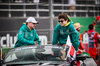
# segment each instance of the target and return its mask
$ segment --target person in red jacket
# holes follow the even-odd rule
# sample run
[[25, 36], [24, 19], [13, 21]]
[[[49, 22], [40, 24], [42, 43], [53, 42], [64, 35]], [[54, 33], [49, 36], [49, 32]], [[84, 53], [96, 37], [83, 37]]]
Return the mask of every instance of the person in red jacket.
[[[80, 43], [77, 54], [83, 54], [81, 53], [85, 52], [84, 47], [82, 43], [82, 39], [83, 35], [81, 34], [79, 34], [79, 39]], [[74, 25], [77, 31], [80, 32], [80, 28], [83, 26], [79, 24], [81, 23], [75, 23]], [[78, 66], [80, 66], [80, 61], [77, 61], [76, 64]]]
[[[82, 53], [81, 54], [84, 52], [85, 52], [84, 45], [83, 47], [82, 40], [82, 36], [84, 35], [80, 34], [79, 36], [80, 44], [78, 49], [78, 53]], [[79, 24], [81, 23], [75, 23], [74, 25], [77, 31], [80, 32], [80, 28], [83, 26]]]
[[97, 62], [98, 58], [99, 52], [98, 54], [99, 50], [99, 45], [98, 40], [100, 37], [98, 36], [100, 36], [98, 32], [95, 31], [95, 26], [94, 28], [93, 24], [90, 24], [88, 28], [89, 28], [88, 32], [89, 42], [89, 53], [91, 57], [93, 57]]

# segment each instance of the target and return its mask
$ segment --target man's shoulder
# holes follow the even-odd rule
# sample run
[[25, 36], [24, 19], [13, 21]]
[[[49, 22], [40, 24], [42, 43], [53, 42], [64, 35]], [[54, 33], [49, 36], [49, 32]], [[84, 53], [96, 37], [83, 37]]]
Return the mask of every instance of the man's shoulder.
[[21, 26], [20, 31], [26, 31], [26, 25], [22, 25], [22, 28]]
[[96, 31], [95, 30], [94, 35], [98, 35], [100, 34]]
[[21, 30], [25, 30], [25, 26], [23, 26], [19, 29]]
[[74, 27], [73, 22], [71, 21], [68, 27]]
[[73, 24], [71, 23], [68, 27], [69, 30], [72, 31], [76, 31], [76, 30]]

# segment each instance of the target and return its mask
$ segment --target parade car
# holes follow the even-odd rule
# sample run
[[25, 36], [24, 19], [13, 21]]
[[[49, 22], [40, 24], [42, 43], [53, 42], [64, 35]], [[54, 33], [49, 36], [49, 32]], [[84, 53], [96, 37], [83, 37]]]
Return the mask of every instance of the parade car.
[[27, 46], [15, 48], [9, 51], [3, 58], [3, 60], [0, 60], [0, 64], [1, 64], [0, 66], [74, 66], [76, 65], [76, 61], [80, 61], [81, 62], [81, 66], [97, 66], [93, 58], [89, 57], [85, 55], [79, 54], [75, 57], [77, 58], [73, 60], [72, 56], [69, 57], [68, 55], [69, 55], [68, 53], [69, 47], [65, 46], [61, 46], [55, 45], [57, 46], [53, 45], [38, 45], [36, 46]]

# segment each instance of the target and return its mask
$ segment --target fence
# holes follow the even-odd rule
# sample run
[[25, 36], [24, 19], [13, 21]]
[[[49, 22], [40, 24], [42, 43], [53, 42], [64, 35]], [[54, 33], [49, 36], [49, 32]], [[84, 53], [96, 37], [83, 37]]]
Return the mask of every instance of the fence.
[[[29, 3], [31, 2], [13, 2], [10, 0], [8, 0], [8, 4], [6, 1], [5, 3], [3, 2], [0, 3], [0, 13], [1, 13], [0, 17], [26, 17], [30, 16], [39, 17], [49, 17], [50, 10], [49, 9], [51, 5], [49, 4], [49, 0], [43, 0], [45, 1], [39, 0], [38, 1], [38, 2], [31, 1], [33, 2]], [[95, 16], [100, 15], [100, 4], [99, 0], [98, 2], [95, 0], [82, 0], [84, 1], [80, 0], [76, 0], [76, 4], [73, 6], [75, 6], [75, 10], [69, 10], [69, 9], [71, 5], [67, 3], [64, 3], [67, 2], [67, 0], [64, 2], [65, 1], [63, 0], [53, 0], [52, 6], [53, 6], [52, 10], [53, 12], [53, 16], [56, 17], [61, 13], [65, 12], [68, 13], [69, 16], [74, 17], [97, 17]], [[72, 13], [72, 15], [69, 14]]]

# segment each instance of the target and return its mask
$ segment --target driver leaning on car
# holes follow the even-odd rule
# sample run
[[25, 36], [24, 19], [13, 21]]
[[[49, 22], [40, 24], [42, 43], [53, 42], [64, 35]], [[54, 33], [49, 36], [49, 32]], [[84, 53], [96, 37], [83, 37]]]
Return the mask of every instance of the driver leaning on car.
[[80, 45], [79, 38], [79, 33], [75, 28], [72, 21], [70, 20], [72, 19], [69, 19], [66, 13], [62, 13], [61, 15], [60, 13], [58, 17], [59, 21], [60, 24], [57, 25], [54, 30], [53, 38], [52, 45], [59, 44], [57, 43], [64, 45], [65, 45], [67, 40], [68, 34], [70, 36], [72, 45], [73, 45], [76, 51], [78, 51], [79, 43]]
[[23, 24], [19, 31], [16, 43], [15, 44], [14, 48], [23, 46], [34, 45], [40, 45], [41, 43], [39, 39], [38, 35], [35, 29], [36, 24], [39, 23], [34, 19], [36, 18], [30, 17], [28, 19], [27, 17], [26, 23], [23, 23]]

